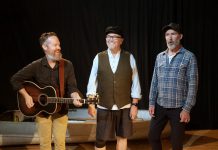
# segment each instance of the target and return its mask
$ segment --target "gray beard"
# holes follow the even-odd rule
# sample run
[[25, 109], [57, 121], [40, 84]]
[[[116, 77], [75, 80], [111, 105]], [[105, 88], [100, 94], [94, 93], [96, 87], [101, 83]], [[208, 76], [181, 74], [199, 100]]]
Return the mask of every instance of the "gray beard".
[[170, 49], [174, 49], [181, 43], [178, 41], [174, 42], [173, 44], [167, 43], [168, 48]]
[[173, 49], [177, 46], [173, 44], [173, 45], [168, 44], [168, 48], [171, 49]]
[[62, 54], [60, 54], [60, 57], [55, 57], [51, 55], [49, 55], [47, 54], [46, 56], [48, 60], [53, 61], [57, 61], [61, 60], [62, 56]]

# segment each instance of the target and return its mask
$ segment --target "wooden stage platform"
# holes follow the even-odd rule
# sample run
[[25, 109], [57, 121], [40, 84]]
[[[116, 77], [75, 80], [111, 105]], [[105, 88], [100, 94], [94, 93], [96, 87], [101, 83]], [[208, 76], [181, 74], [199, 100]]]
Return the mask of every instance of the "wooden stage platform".
[[[24, 117], [19, 111], [15, 111], [14, 113], [14, 117], [16, 121], [0, 121], [0, 146], [14, 145], [31, 144], [39, 144], [39, 139], [36, 128], [36, 125], [34, 121], [24, 121], [26, 120], [24, 119], [29, 120], [29, 118], [24, 118]], [[95, 133], [96, 125], [96, 118], [91, 118], [87, 113], [87, 109], [76, 109], [69, 111], [68, 116], [69, 117], [66, 138], [66, 143], [74, 143], [89, 142], [93, 142], [95, 141], [95, 137], [96, 131]], [[134, 135], [129, 139], [139, 139], [146, 138], [147, 136], [147, 131], [149, 124], [151, 118], [146, 110], [139, 110], [137, 117], [138, 118], [133, 121]], [[167, 126], [164, 131], [164, 135], [162, 136], [167, 136], [169, 132], [169, 127]], [[115, 140], [116, 139], [112, 139], [111, 141]]]
[[[182, 150], [218, 150], [218, 130], [199, 130], [195, 131], [187, 131], [185, 136], [184, 145], [184, 149]], [[129, 140], [128, 143], [128, 150], [151, 150], [151, 148], [147, 140], [147, 138], [143, 138], [141, 139], [133, 140]], [[94, 143], [92, 142], [80, 142], [82, 143], [77, 143], [67, 144], [66, 150], [94, 150]], [[15, 146], [17, 145], [9, 146], [4, 146], [0, 147], [0, 150], [39, 150], [39, 145], [37, 144], [32, 144], [30, 145], [21, 145]], [[162, 139], [163, 143], [163, 150], [172, 150], [170, 144], [170, 143], [168, 138], [164, 138]], [[117, 144], [113, 141], [112, 141], [107, 144], [107, 150], [115, 150], [115, 145]]]
[[[0, 150], [39, 150], [39, 139], [36, 131], [35, 122], [23, 121], [24, 122], [14, 121], [0, 121]], [[91, 118], [87, 113], [87, 109], [77, 109], [68, 112], [69, 119], [68, 128], [66, 136], [67, 150], [94, 150], [95, 132], [96, 122], [95, 118]], [[218, 130], [197, 130], [195, 131], [186, 131], [186, 134], [184, 144], [184, 150], [218, 150]], [[144, 110], [139, 110], [138, 117], [134, 122], [134, 135], [129, 139], [128, 146], [128, 150], [147, 150], [151, 149], [147, 139], [147, 134], [150, 118], [148, 111]], [[170, 150], [169, 133], [169, 124], [165, 129], [162, 137], [164, 150]], [[108, 150], [115, 150], [116, 143], [114, 139], [108, 143]], [[22, 119], [22, 117], [15, 113], [16, 120]]]

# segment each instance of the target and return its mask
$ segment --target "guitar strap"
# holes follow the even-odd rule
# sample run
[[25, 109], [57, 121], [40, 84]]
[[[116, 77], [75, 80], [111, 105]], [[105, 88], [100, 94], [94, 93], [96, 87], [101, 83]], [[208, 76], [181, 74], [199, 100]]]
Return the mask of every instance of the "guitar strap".
[[61, 59], [59, 62], [59, 77], [60, 91], [60, 96], [63, 97], [64, 97], [64, 59]]

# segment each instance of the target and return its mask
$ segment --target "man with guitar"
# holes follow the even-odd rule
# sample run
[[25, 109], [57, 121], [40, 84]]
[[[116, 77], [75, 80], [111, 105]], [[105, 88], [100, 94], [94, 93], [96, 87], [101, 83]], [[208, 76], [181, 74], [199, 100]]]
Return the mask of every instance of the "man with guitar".
[[26, 112], [26, 116], [32, 115], [36, 117], [37, 128], [40, 139], [40, 150], [51, 150], [51, 138], [53, 133], [54, 140], [55, 150], [65, 150], [65, 140], [67, 127], [68, 117], [67, 115], [68, 111], [68, 104], [63, 101], [59, 102], [53, 101], [49, 97], [55, 98], [56, 97], [68, 97], [72, 98], [72, 103], [79, 108], [82, 104], [79, 100], [81, 99], [79, 95], [79, 91], [77, 87], [73, 64], [68, 60], [62, 58], [62, 56], [59, 38], [58, 38], [56, 33], [52, 32], [44, 33], [39, 37], [39, 42], [46, 56], [34, 61], [23, 68], [13, 75], [11, 79], [11, 83], [14, 89], [18, 92], [19, 106], [23, 113]]

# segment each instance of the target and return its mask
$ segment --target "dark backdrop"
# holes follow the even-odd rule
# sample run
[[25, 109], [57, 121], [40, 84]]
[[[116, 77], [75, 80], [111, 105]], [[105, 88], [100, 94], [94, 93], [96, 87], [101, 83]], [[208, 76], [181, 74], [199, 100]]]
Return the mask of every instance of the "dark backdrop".
[[0, 56], [1, 68], [0, 82], [1, 84], [0, 111], [3, 112], [10, 110], [17, 109], [16, 94], [13, 90], [9, 82], [10, 77], [21, 68], [36, 59], [44, 55], [38, 43], [38, 39], [41, 33], [52, 31], [56, 32], [60, 38], [64, 57], [72, 61], [74, 65], [79, 88], [85, 96], [88, 79], [92, 64], [92, 61], [95, 55], [106, 48], [104, 30], [107, 25], [118, 25], [122, 26], [125, 33], [125, 41], [123, 48], [133, 53], [136, 59], [141, 83], [143, 97], [140, 103], [140, 109], [148, 109], [148, 96], [150, 84], [155, 58], [157, 54], [166, 48], [163, 33], [162, 35], [161, 28], [170, 22], [177, 22], [182, 26], [184, 35], [183, 42], [184, 47], [190, 50], [196, 54], [198, 60], [200, 80], [196, 106], [192, 109], [192, 119], [189, 125], [189, 129], [213, 129], [218, 128], [218, 90], [217, 67], [216, 62], [218, 53], [215, 44], [218, 42], [217, 37], [217, 23], [216, 25], [217, 16], [215, 12], [218, 7], [206, 0], [195, 1], [189, 0], [86, 0], [14, 0], [8, 1], [1, 2], [0, 9], [0, 46], [1, 52]]

